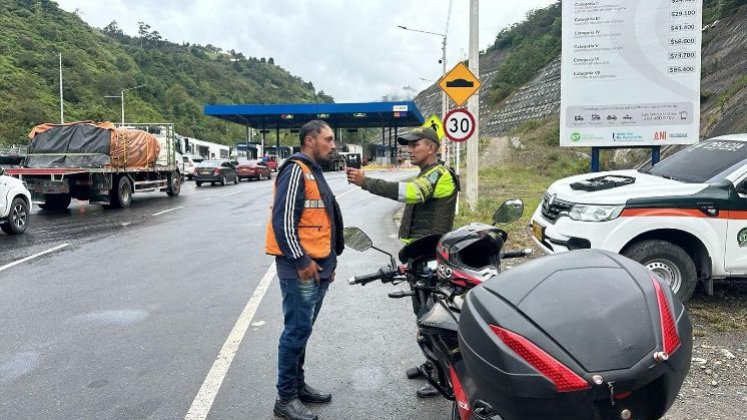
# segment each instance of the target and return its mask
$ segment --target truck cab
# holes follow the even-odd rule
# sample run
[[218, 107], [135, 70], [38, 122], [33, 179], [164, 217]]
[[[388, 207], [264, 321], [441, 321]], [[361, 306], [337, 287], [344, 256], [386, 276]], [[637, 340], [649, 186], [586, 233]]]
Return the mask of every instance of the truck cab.
[[585, 248], [599, 248], [623, 254], [639, 262], [667, 281], [680, 299], [687, 302], [699, 282], [703, 282], [707, 291], [712, 292], [712, 279], [747, 276], [747, 133], [715, 137], [693, 145], [665, 159], [648, 169], [615, 171], [579, 175], [558, 180], [549, 187], [532, 217], [531, 227], [534, 240], [547, 254]]

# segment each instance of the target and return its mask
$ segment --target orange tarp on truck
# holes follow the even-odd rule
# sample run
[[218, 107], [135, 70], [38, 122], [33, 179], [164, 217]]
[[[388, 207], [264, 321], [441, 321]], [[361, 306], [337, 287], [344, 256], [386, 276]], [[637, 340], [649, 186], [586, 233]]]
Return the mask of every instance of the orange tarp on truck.
[[110, 122], [97, 123], [85, 121], [65, 124], [42, 124], [33, 128], [29, 135], [31, 140], [25, 166], [34, 168], [51, 167], [83, 167], [140, 168], [153, 167], [160, 152], [159, 142], [153, 135], [141, 130], [122, 128], [117, 128]]

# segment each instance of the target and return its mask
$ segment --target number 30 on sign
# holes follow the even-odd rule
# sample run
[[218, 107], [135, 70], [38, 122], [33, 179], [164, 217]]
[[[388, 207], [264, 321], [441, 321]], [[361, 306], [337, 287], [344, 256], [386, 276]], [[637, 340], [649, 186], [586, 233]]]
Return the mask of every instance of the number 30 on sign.
[[450, 140], [457, 142], [461, 142], [465, 141], [471, 137], [475, 130], [475, 119], [469, 111], [463, 108], [456, 108], [447, 113], [444, 119], [444, 127], [446, 135]]

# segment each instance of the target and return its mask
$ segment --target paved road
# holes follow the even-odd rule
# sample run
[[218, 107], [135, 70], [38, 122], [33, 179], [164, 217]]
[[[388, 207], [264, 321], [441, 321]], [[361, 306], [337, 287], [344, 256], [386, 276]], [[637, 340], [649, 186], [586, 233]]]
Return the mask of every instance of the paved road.
[[[178, 198], [155, 193], [136, 195], [131, 208], [117, 211], [75, 202], [65, 214], [46, 214], [35, 209], [29, 232], [17, 237], [0, 237], [0, 418], [155, 419], [184, 418], [190, 408], [198, 419], [202, 413], [211, 419], [272, 419], [277, 341], [282, 326], [278, 280], [265, 276], [274, 261], [262, 252], [272, 183], [264, 181], [217, 187], [196, 188], [187, 182]], [[413, 394], [421, 383], [404, 379], [404, 370], [422, 360], [414, 341], [415, 328], [409, 302], [385, 297], [392, 285], [347, 286], [344, 278], [378, 269], [388, 258], [373, 251], [361, 254], [348, 248], [340, 259], [337, 282], [332, 285], [310, 344], [307, 357], [309, 383], [334, 393], [334, 402], [315, 409], [325, 419], [445, 419], [449, 404], [441, 399], [419, 401]], [[364, 227], [378, 246], [395, 252], [399, 247], [391, 217], [399, 205], [350, 186], [338, 172], [327, 177], [341, 204], [346, 224]], [[60, 249], [27, 262], [4, 268], [23, 258], [64, 245]], [[395, 180], [406, 173], [382, 172], [376, 175]]]

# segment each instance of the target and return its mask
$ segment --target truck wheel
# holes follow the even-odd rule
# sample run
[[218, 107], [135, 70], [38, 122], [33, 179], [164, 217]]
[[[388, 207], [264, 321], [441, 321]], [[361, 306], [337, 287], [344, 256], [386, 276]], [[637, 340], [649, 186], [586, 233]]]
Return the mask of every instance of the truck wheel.
[[179, 195], [180, 193], [182, 177], [176, 174], [176, 176], [172, 175], [169, 176], [169, 186], [167, 191], [167, 195], [174, 197]]
[[49, 211], [61, 211], [67, 209], [71, 201], [71, 196], [68, 194], [45, 194], [45, 203], [40, 205], [41, 209]]
[[121, 176], [118, 180], [116, 188], [112, 189], [110, 193], [110, 201], [112, 206], [118, 208], [127, 208], [130, 206], [132, 199], [132, 186], [129, 180], [126, 176]]
[[20, 196], [13, 199], [11, 205], [11, 209], [6, 224], [0, 225], [0, 229], [8, 235], [13, 235], [22, 234], [26, 229], [28, 223], [29, 213], [28, 204]]
[[640, 263], [652, 272], [668, 282], [676, 296], [684, 303], [692, 297], [697, 283], [697, 274], [694, 262], [684, 249], [679, 246], [664, 240], [646, 240], [637, 243], [623, 251], [624, 255]]

